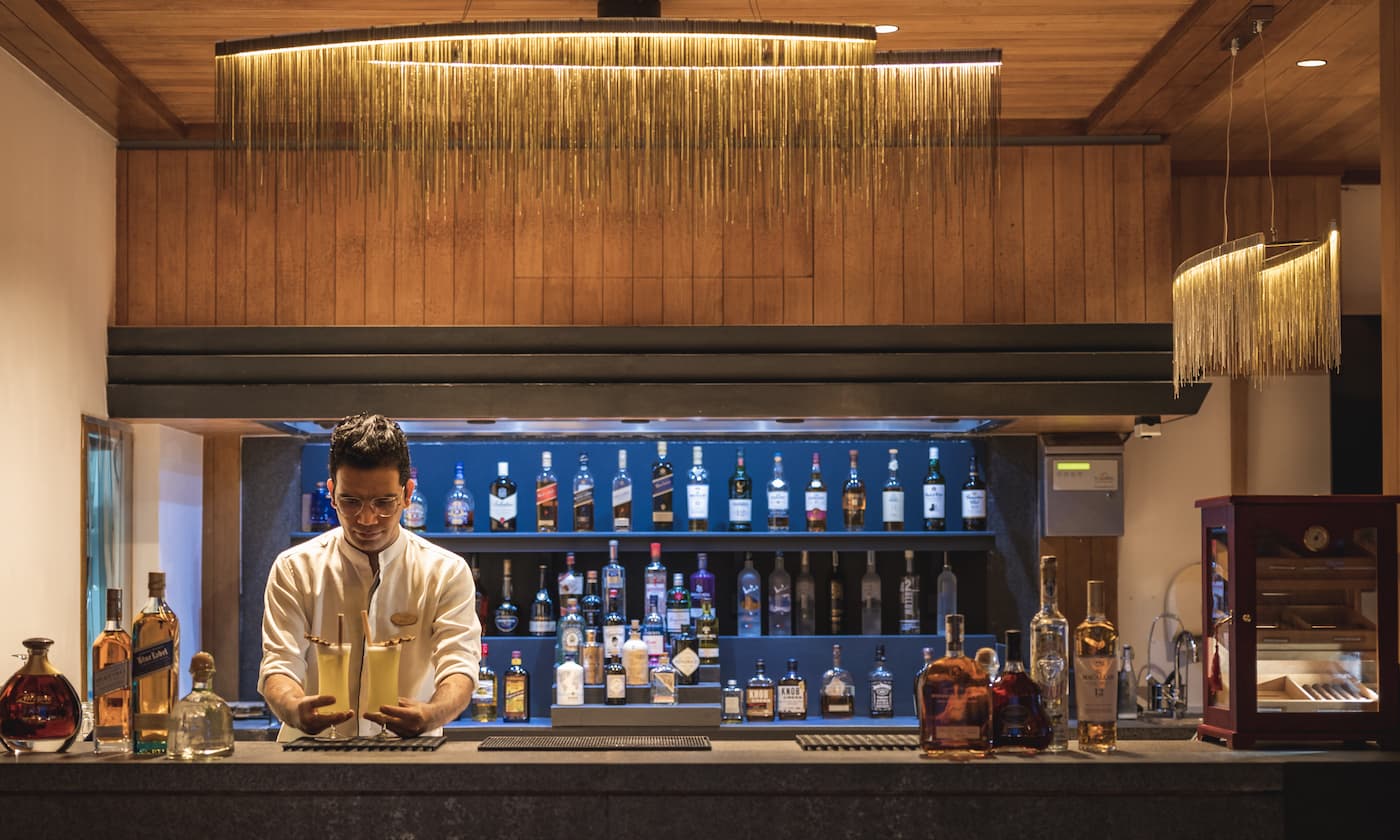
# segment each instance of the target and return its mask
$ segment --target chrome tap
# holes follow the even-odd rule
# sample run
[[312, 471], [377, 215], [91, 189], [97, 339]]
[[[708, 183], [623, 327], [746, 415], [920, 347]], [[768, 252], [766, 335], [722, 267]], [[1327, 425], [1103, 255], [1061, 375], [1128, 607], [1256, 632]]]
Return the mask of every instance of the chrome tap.
[[[1186, 716], [1189, 701], [1188, 684], [1189, 665], [1200, 662], [1199, 645], [1194, 635], [1188, 630], [1182, 629], [1175, 635], [1173, 643], [1173, 661], [1174, 671], [1170, 678], [1171, 686], [1171, 715], [1178, 718]], [[1183, 663], [1183, 652], [1187, 657]]]

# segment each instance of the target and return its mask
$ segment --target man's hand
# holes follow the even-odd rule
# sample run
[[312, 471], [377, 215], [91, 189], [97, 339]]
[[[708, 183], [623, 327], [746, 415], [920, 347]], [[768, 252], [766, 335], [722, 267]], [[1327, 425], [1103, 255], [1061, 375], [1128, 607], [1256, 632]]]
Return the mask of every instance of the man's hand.
[[438, 685], [431, 700], [426, 703], [401, 696], [397, 706], [382, 706], [377, 710], [363, 714], [366, 720], [386, 726], [389, 730], [402, 737], [413, 737], [442, 726], [457, 717], [468, 705], [475, 685], [471, 678], [461, 674], [453, 674], [444, 678]]
[[276, 718], [309, 735], [315, 735], [328, 727], [353, 719], [354, 712], [349, 710], [327, 714], [320, 713], [318, 709], [336, 701], [331, 695], [306, 695], [299, 683], [284, 674], [274, 674], [269, 676], [264, 685], [264, 697]]
[[336, 698], [330, 695], [318, 695], [303, 696], [295, 705], [297, 719], [296, 728], [309, 735], [315, 735], [329, 727], [351, 720], [354, 716], [354, 712], [350, 710], [322, 714], [318, 709], [336, 702]]

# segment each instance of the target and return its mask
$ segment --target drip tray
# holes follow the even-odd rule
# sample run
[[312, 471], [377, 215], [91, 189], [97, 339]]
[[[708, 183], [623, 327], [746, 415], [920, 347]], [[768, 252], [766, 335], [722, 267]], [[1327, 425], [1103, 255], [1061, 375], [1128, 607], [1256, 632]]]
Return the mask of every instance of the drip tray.
[[305, 736], [282, 745], [284, 751], [434, 751], [445, 743], [447, 737], [439, 735], [394, 739], [380, 739], [372, 737], [354, 737], [342, 740], [326, 740]]
[[910, 734], [805, 734], [795, 736], [795, 740], [803, 750], [831, 750], [842, 751], [865, 750], [917, 750], [919, 746], [919, 736]]
[[619, 750], [710, 750], [712, 746], [707, 736], [682, 736], [636, 735], [608, 736], [596, 735], [582, 736], [542, 735], [538, 736], [493, 736], [485, 738], [478, 746], [479, 751], [596, 751]]

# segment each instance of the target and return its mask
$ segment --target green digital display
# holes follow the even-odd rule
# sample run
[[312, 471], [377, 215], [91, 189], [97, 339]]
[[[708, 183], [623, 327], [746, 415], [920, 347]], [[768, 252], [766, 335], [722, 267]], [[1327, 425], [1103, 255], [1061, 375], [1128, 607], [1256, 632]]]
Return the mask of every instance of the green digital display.
[[1091, 470], [1091, 465], [1089, 462], [1075, 461], [1055, 461], [1055, 468], [1057, 471], [1072, 472], [1082, 472]]

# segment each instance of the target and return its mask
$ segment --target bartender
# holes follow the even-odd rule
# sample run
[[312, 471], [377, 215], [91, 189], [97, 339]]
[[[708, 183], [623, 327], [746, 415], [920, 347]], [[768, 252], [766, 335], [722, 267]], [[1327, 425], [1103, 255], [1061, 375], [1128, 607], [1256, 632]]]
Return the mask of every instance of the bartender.
[[[331, 434], [327, 488], [342, 525], [279, 554], [268, 576], [262, 631], [264, 645], [257, 688], [283, 726], [277, 740], [288, 741], [335, 727], [337, 735], [374, 735], [382, 726], [402, 737], [440, 733], [442, 725], [460, 716], [470, 701], [478, 675], [481, 628], [476, 614], [474, 579], [464, 559], [400, 527], [400, 514], [414, 488], [406, 436], [396, 422], [379, 414], [358, 414], [341, 420]], [[364, 660], [366, 629], [376, 642], [403, 638], [399, 660], [397, 704], [363, 709], [361, 700], [371, 695]], [[349, 700], [319, 693], [315, 637], [337, 641], [350, 645]], [[324, 712], [339, 699], [350, 706], [348, 711]]]

